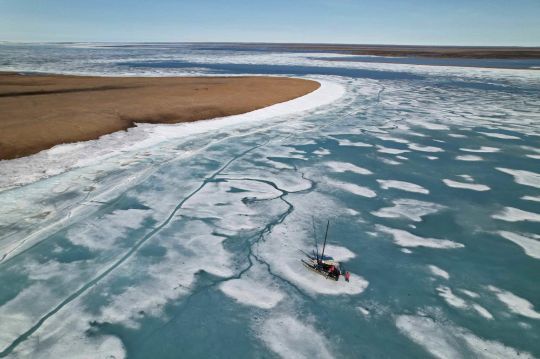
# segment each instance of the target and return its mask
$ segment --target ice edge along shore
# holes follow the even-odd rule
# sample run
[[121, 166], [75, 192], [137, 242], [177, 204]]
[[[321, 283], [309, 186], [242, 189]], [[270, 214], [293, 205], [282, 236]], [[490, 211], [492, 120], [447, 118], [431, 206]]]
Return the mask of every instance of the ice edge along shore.
[[242, 114], [187, 123], [169, 124], [155, 124], [141, 123], [136, 126], [125, 131], [120, 131], [102, 136], [98, 139], [80, 142], [61, 144], [33, 155], [16, 159], [0, 161], [0, 191], [29, 184], [45, 178], [57, 175], [78, 167], [89, 166], [121, 153], [142, 150], [166, 141], [205, 133], [223, 128], [259, 122], [280, 116], [299, 113], [332, 103], [341, 97], [345, 92], [344, 87], [338, 83], [314, 78], [306, 78], [319, 82], [321, 86], [316, 90], [301, 97]]

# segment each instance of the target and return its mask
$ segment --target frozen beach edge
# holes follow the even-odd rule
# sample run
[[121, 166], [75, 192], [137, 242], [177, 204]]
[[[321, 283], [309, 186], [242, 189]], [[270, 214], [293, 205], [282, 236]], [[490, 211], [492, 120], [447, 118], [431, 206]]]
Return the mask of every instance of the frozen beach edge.
[[284, 102], [279, 103], [260, 109], [242, 114], [187, 123], [169, 124], [153, 124], [143, 123], [124, 131], [120, 131], [99, 137], [99, 139], [58, 145], [50, 149], [25, 157], [9, 160], [0, 160], [0, 192], [9, 189], [29, 184], [45, 178], [57, 175], [75, 168], [89, 166], [121, 153], [145, 149], [166, 141], [207, 133], [214, 130], [241, 125], [248, 123], [257, 123], [284, 115], [297, 114], [329, 104], [340, 98], [345, 92], [344, 87], [338, 83], [316, 79], [306, 78], [320, 83], [320, 87], [314, 91], [303, 96]]

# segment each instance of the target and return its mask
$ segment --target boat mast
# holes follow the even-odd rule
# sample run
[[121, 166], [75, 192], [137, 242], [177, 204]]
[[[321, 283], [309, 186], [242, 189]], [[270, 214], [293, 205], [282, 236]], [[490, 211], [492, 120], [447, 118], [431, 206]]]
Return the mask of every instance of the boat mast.
[[329, 228], [329, 221], [328, 219], [326, 230], [324, 242], [321, 256], [321, 260], [324, 260], [324, 255], [325, 247], [327, 239], [328, 232]]
[[315, 240], [316, 254], [316, 258], [317, 262], [319, 261], [318, 244], [316, 232], [315, 228], [315, 224], [313, 216], [312, 217], [312, 222], [313, 232]]

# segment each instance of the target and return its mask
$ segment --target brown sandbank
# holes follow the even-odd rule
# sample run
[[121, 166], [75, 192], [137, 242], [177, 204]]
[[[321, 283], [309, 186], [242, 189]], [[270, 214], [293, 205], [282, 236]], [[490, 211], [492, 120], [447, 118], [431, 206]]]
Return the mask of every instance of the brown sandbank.
[[50, 75], [23, 75], [11, 73], [0, 73], [0, 159], [11, 159], [33, 154], [58, 144], [95, 139], [103, 135], [133, 127], [135, 122], [158, 123], [171, 123], [188, 122], [244, 113], [299, 97], [320, 88], [317, 81], [279, 77], [166, 77], [153, 78], [147, 77], [93, 77]]
[[297, 45], [287, 45], [289, 49], [308, 51], [323, 51], [344, 54], [381, 56], [394, 57], [417, 57], [440, 58], [499, 59], [540, 59], [540, 47], [483, 47], [461, 46], [414, 46], [404, 45], [400, 46], [384, 45], [344, 45], [322, 44], [299, 44]]
[[368, 55], [394, 57], [417, 57], [440, 58], [486, 59], [540, 59], [540, 47], [498, 46], [446, 46], [424, 45], [377, 45], [355, 44], [335, 44], [313, 43], [217, 43], [218, 48], [225, 48], [228, 46], [235, 48], [242, 48], [246, 50], [255, 49], [264, 49], [270, 51], [304, 51], [323, 52], [354, 55]]

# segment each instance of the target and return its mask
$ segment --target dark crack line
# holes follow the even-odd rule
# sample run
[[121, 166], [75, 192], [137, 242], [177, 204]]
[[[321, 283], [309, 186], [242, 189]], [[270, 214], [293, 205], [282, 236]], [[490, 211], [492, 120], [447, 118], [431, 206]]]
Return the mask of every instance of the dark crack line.
[[[202, 182], [200, 186], [183, 199], [174, 209], [162, 224], [156, 227], [150, 232], [142, 238], [127, 252], [117, 261], [110, 266], [98, 276], [81, 287], [44, 316], [35, 324], [29, 329], [21, 335], [0, 353], [0, 357], [4, 357], [10, 354], [18, 345], [26, 340], [42, 326], [47, 320], [90, 288], [94, 286], [120, 266], [128, 259], [145, 243], [155, 235], [162, 229], [167, 226], [175, 215], [183, 206], [186, 202], [194, 196], [213, 180], [233, 162], [251, 152], [269, 143], [269, 139], [265, 143], [252, 147], [229, 160], [220, 168]], [[248, 257], [249, 265], [241, 271], [235, 276], [217, 281], [205, 287], [211, 287], [228, 280], [239, 278], [253, 266], [252, 256], [258, 261], [266, 265], [269, 273], [275, 277], [279, 278], [293, 287], [300, 293], [308, 298], [304, 292], [290, 282], [272, 272], [268, 263], [264, 262], [253, 253], [253, 246], [265, 237], [265, 233], [270, 233], [274, 227], [282, 223], [289, 214], [294, 210], [294, 206], [284, 198], [290, 192], [280, 189], [274, 182], [263, 180], [258, 181], [272, 186], [283, 193], [278, 197], [288, 205], [287, 211], [281, 215], [278, 220], [268, 224], [260, 233], [257, 240], [250, 244]], [[294, 193], [303, 193], [311, 191], [315, 185], [314, 181], [309, 180], [313, 186], [306, 190], [297, 191]], [[207, 288], [203, 287], [188, 297], [187, 300], [197, 293]], [[114, 201], [105, 206], [108, 207], [118, 200], [121, 196], [125, 195], [126, 191]], [[338, 120], [325, 124], [318, 129], [324, 128], [332, 124]], [[297, 134], [291, 134], [279, 140], [282, 141]], [[303, 172], [301, 177], [305, 178]]]
[[254, 246], [264, 239], [265, 235], [271, 233], [274, 227], [282, 223], [291, 212], [294, 211], [294, 206], [284, 198], [290, 193], [295, 193], [282, 189], [273, 182], [266, 180], [247, 178], [233, 178], [231, 179], [219, 177], [228, 180], [235, 180], [254, 181], [264, 183], [271, 186], [282, 193], [278, 198], [287, 204], [287, 210], [279, 216], [277, 220], [267, 224], [259, 233], [253, 236], [252, 240], [248, 239], [249, 242], [247, 255], [248, 265], [236, 274], [228, 277], [218, 279], [207, 285], [198, 288], [194, 291], [188, 294], [184, 299], [184, 308], [168, 320], [145, 337], [144, 341], [148, 340], [158, 332], [170, 325], [188, 308], [189, 301], [200, 293], [230, 280], [239, 279], [248, 271], [252, 268], [254, 264], [252, 258], [265, 265], [269, 274], [277, 278], [282, 280], [298, 291], [301, 295], [311, 300], [304, 292], [292, 283], [285, 279], [273, 273], [270, 268], [270, 265], [258, 257], [253, 251]]
[[377, 95], [377, 103], [380, 103], [381, 101], [381, 96], [382, 94], [385, 90], [385, 86], [381, 85], [382, 88], [379, 91]]
[[[32, 244], [32, 245], [13, 256], [6, 259], [4, 258], [8, 255], [19, 248], [27, 242], [28, 238], [24, 239], [13, 249], [5, 254], [0, 261], [0, 266], [5, 265], [15, 259], [32, 249], [40, 245], [53, 236], [69, 228], [76, 223], [69, 223], [58, 229], [52, 231], [47, 237]], [[104, 204], [96, 210], [88, 213], [78, 218], [79, 221], [87, 218], [94, 214], [106, 212], [124, 198], [126, 194], [131, 188], [130, 186], [118, 194], [115, 198], [107, 202], [100, 202]], [[100, 201], [86, 201], [93, 189], [86, 194], [84, 198], [77, 203], [67, 207], [73, 209], [76, 205], [87, 206], [89, 202], [98, 202]], [[67, 215], [62, 219], [58, 220], [61, 221], [65, 219], [69, 221], [72, 211], [69, 211]], [[142, 178], [148, 178], [153, 172], [152, 173], [148, 173]]]
[[[8, 255], [25, 243], [27, 240], [25, 239], [13, 250], [4, 254], [0, 259], [0, 266], [7, 263], [31, 249], [39, 245], [44, 241], [45, 241], [53, 235], [58, 233], [72, 225], [71, 223], [53, 232], [42, 240], [38, 241], [26, 249], [12, 257], [8, 257]], [[229, 137], [225, 137], [215, 141], [211, 141], [202, 147], [193, 152], [198, 153], [210, 147], [233, 138], [244, 137], [276, 127], [280, 125], [280, 123], [279, 123], [245, 133], [235, 134]], [[154, 159], [149, 158], [149, 166], [155, 165], [153, 169], [148, 171], [143, 178], [144, 180], [162, 168], [165, 165], [178, 159], [174, 157], [159, 162]], [[97, 212], [105, 211], [115, 205], [131, 188], [130, 186], [123, 191], [114, 199], [108, 202], [97, 210], [97, 211], [89, 213], [85, 216], [84, 216], [79, 219], [84, 219]], [[263, 146], [270, 142], [269, 140], [257, 147]], [[148, 159], [145, 155], [144, 159]], [[84, 203], [80, 203], [81, 205], [85, 205]], [[126, 150], [121, 152], [127, 152]]]
[[31, 335], [39, 329], [43, 323], [55, 314], [65, 306], [73, 301], [90, 288], [94, 286], [121, 265], [129, 258], [146, 242], [150, 239], [162, 229], [169, 224], [172, 219], [188, 200], [194, 196], [225, 169], [236, 160], [265, 144], [261, 144], [250, 148], [229, 160], [220, 168], [202, 182], [200, 186], [183, 199], [174, 209], [162, 224], [156, 227], [150, 232], [142, 238], [127, 252], [117, 261], [110, 266], [98, 276], [85, 284], [59, 304], [52, 310], [45, 315], [29, 329], [21, 335], [0, 353], [0, 357], [4, 357], [10, 354], [18, 345], [26, 340]]

